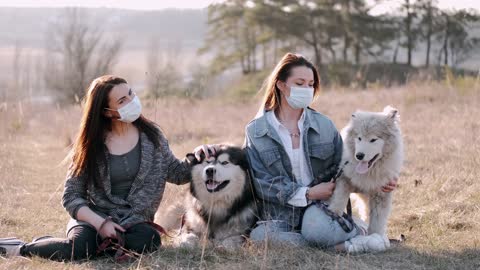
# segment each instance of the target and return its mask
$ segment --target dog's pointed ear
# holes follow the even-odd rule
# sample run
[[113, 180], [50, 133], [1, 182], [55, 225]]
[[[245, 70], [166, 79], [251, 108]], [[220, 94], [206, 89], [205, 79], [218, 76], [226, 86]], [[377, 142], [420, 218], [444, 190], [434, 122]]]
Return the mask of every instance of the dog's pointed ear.
[[357, 109], [356, 111], [351, 114], [351, 120], [354, 120], [359, 118], [360, 116], [361, 118], [362, 112], [362, 111]]
[[361, 116], [362, 111], [358, 109], [356, 111], [351, 114], [351, 120], [359, 119], [358, 118], [360, 113]]
[[247, 153], [247, 152], [246, 148], [240, 148], [241, 158], [241, 164], [240, 164], [243, 169], [248, 171], [250, 167], [248, 160]]
[[388, 117], [389, 118], [394, 120], [397, 121], [399, 120], [400, 116], [397, 109], [389, 105], [384, 108], [383, 113], [387, 115]]
[[187, 153], [185, 159], [189, 164], [193, 164], [197, 162], [195, 155], [192, 153]]

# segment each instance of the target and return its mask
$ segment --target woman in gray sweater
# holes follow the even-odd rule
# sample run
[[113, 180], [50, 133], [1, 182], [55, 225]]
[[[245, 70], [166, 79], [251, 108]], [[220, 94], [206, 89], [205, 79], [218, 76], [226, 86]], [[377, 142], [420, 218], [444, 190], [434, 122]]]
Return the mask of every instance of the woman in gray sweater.
[[[67, 226], [67, 239], [47, 237], [28, 243], [13, 238], [0, 240], [0, 251], [9, 256], [30, 256], [35, 255], [56, 260], [76, 260], [96, 257], [99, 244], [105, 238], [122, 238], [126, 249], [139, 253], [157, 250], [160, 245], [160, 234], [147, 222], [153, 222], [155, 213], [161, 202], [166, 182], [170, 182], [178, 185], [189, 183], [191, 176], [188, 164], [177, 159], [171, 151], [167, 141], [157, 125], [144, 117], [141, 113], [141, 103], [124, 79], [115, 76], [107, 75], [95, 79], [87, 90], [85, 104], [78, 137], [71, 152], [72, 161], [67, 174], [62, 202], [71, 219]], [[214, 148], [209, 149], [198, 147], [198, 151], [215, 152]]]

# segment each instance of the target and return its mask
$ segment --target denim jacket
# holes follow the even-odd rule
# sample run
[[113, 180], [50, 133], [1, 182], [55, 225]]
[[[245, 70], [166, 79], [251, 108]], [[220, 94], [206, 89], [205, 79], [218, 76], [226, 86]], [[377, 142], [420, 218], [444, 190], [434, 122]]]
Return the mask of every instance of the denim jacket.
[[[294, 207], [287, 203], [302, 186], [293, 175], [291, 163], [278, 134], [268, 122], [265, 115], [251, 121], [246, 128], [245, 147], [250, 166], [257, 197], [262, 201], [263, 211], [262, 220], [284, 220], [295, 229], [300, 225], [300, 219], [306, 207]], [[308, 107], [305, 112], [305, 117], [303, 135], [303, 147], [313, 180], [310, 186], [323, 182], [328, 182], [335, 174], [341, 161], [342, 149], [342, 140], [336, 128], [330, 119]]]

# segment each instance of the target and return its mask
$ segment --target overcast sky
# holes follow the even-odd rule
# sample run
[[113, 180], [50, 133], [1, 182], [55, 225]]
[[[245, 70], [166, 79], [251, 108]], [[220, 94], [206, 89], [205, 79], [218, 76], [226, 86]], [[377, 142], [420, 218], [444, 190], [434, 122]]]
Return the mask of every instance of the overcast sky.
[[[91, 7], [109, 7], [114, 8], [137, 9], [146, 10], [170, 8], [204, 8], [212, 3], [222, 1], [220, 0], [13, 0], [0, 0], [0, 6], [19, 7], [61, 7], [68, 6]], [[458, 9], [463, 8], [474, 8], [480, 11], [480, 0], [438, 0], [440, 7], [445, 8], [454, 8]], [[401, 0], [385, 0], [386, 3], [381, 5], [376, 11], [378, 12], [393, 11]]]

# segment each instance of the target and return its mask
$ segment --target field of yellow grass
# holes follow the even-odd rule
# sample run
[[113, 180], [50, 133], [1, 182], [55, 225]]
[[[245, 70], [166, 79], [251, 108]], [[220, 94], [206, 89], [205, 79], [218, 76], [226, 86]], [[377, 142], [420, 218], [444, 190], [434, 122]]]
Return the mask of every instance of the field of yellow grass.
[[[207, 249], [203, 255], [201, 250], [175, 249], [166, 243], [162, 249], [135, 262], [127, 264], [116, 264], [104, 259], [78, 263], [59, 263], [36, 258], [0, 259], [0, 269], [167, 269], [184, 268], [229, 269], [480, 269], [480, 87], [461, 90], [436, 84], [425, 85], [413, 84], [406, 87], [385, 90], [355, 91], [327, 91], [320, 96], [313, 107], [331, 118], [339, 129], [346, 124], [352, 112], [358, 109], [380, 111], [386, 105], [391, 104], [399, 109], [405, 144], [406, 162], [394, 195], [394, 208], [389, 224], [389, 236], [407, 235], [405, 243], [382, 254], [371, 254], [348, 256], [312, 248], [294, 248], [282, 246], [247, 246], [232, 253], [220, 250]], [[60, 164], [79, 124], [80, 107], [62, 108], [24, 103], [0, 104], [0, 237], [15, 236], [27, 240], [43, 235], [64, 236], [68, 216], [60, 204], [66, 167]], [[180, 158], [199, 144], [227, 142], [242, 144], [245, 124], [255, 115], [260, 96], [242, 103], [217, 99], [200, 101], [174, 100], [145, 101], [145, 115], [159, 123], [166, 134], [174, 153]], [[169, 203], [178, 198], [173, 195], [182, 187], [168, 186], [158, 217]]]

